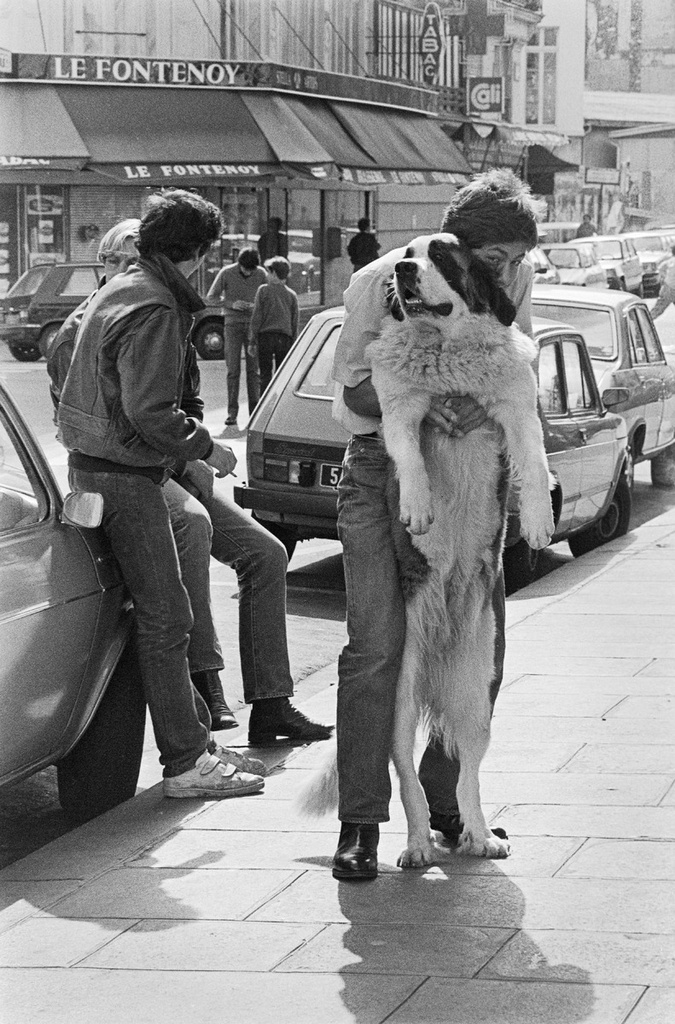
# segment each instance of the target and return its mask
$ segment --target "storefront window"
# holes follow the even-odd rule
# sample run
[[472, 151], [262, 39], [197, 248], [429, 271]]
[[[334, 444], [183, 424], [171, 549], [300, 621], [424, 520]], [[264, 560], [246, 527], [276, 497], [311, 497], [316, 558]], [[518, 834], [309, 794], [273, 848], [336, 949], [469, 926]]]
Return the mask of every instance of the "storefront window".
[[321, 231], [321, 194], [319, 190], [307, 189], [290, 191], [288, 199], [288, 258], [291, 264], [291, 273], [287, 284], [297, 292], [300, 306], [319, 305], [322, 301]]
[[17, 191], [16, 186], [0, 186], [0, 297], [5, 296], [11, 284], [19, 277], [17, 233], [17, 215], [16, 202]]
[[242, 248], [249, 246], [255, 247], [265, 220], [266, 196], [263, 190], [246, 187], [233, 187], [213, 188], [203, 189], [204, 197], [219, 207], [222, 213], [223, 227], [220, 241], [214, 244], [207, 255], [200, 273], [200, 289], [205, 295], [221, 267], [235, 262]]
[[26, 265], [30, 267], [42, 263], [55, 263], [64, 262], [66, 258], [65, 243], [64, 218], [65, 204], [63, 187], [53, 186], [30, 185], [25, 187], [24, 198], [24, 241], [26, 252]]

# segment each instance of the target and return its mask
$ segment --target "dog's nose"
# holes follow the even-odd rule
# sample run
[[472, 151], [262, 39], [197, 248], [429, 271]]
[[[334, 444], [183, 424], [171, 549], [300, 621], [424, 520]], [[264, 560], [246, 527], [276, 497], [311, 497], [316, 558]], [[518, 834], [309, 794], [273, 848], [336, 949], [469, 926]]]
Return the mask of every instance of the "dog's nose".
[[415, 281], [417, 277], [417, 264], [411, 260], [401, 260], [395, 266], [395, 273], [398, 278], [404, 281]]

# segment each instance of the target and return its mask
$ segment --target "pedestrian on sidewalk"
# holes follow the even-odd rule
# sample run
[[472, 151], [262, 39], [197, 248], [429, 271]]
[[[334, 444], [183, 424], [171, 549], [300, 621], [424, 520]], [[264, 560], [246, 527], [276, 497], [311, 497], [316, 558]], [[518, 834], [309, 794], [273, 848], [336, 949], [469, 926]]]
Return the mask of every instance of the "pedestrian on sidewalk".
[[236, 427], [239, 409], [239, 393], [242, 351], [245, 355], [248, 410], [251, 416], [260, 397], [260, 383], [257, 359], [248, 354], [248, 340], [255, 297], [259, 287], [267, 282], [267, 277], [260, 265], [260, 259], [257, 249], [245, 246], [239, 253], [237, 262], [220, 269], [207, 294], [206, 301], [223, 304], [225, 357], [227, 368], [227, 397], [228, 407], [225, 427]]
[[[349, 640], [340, 657], [337, 713], [339, 816], [342, 826], [332, 874], [341, 879], [376, 878], [379, 823], [389, 820], [391, 789], [389, 769], [397, 683], [405, 637], [405, 609], [393, 539], [386, 485], [393, 470], [381, 433], [381, 414], [366, 352], [367, 344], [379, 335], [389, 313], [387, 293], [396, 263], [406, 255], [404, 247], [379, 258], [354, 276], [345, 294], [346, 318], [337, 347], [332, 373], [339, 386], [332, 415], [353, 434], [346, 450], [338, 493], [338, 530], [343, 546], [347, 592], [347, 625]], [[541, 204], [531, 196], [529, 188], [510, 171], [496, 170], [479, 175], [452, 197], [440, 230], [453, 233], [495, 271], [502, 288], [516, 306], [516, 321], [522, 331], [532, 335], [530, 306], [533, 271], [523, 257], [537, 242], [537, 220]], [[449, 844], [456, 845], [462, 829], [456, 795], [460, 763], [447, 756], [439, 739], [428, 743], [418, 772], [430, 809], [430, 827], [441, 833]], [[470, 396], [446, 396], [437, 400], [427, 418], [428, 425], [460, 437], [486, 421], [485, 410]], [[503, 574], [499, 577], [493, 598], [496, 632], [491, 697], [493, 705], [502, 680], [505, 645], [505, 600]], [[494, 830], [499, 837], [507, 838], [503, 829]]]
[[655, 304], [651, 311], [652, 319], [655, 319], [664, 313], [670, 304], [675, 302], [675, 244], [671, 248], [671, 256], [663, 265], [660, 272], [661, 280], [659, 295]]
[[221, 229], [219, 209], [191, 192], [171, 190], [153, 198], [138, 230], [138, 261], [95, 294], [84, 312], [58, 409], [59, 435], [69, 452], [69, 478], [73, 490], [101, 492], [104, 500], [103, 527], [134, 603], [142, 680], [164, 771], [165, 796], [223, 798], [258, 792], [265, 786], [262, 776], [241, 771], [211, 738], [209, 709], [191, 683], [187, 654], [193, 618], [189, 597], [182, 580], [177, 548], [163, 486], [178, 464], [204, 460], [220, 477], [231, 473], [237, 461], [230, 449], [213, 441], [205, 427], [178, 407], [182, 392], [189, 331], [194, 312], [205, 305], [188, 282]]
[[272, 258], [265, 263], [268, 279], [267, 283], [261, 286], [256, 293], [249, 334], [249, 356], [257, 358], [260, 372], [260, 388], [262, 394], [269, 384], [274, 372], [278, 371], [297, 335], [299, 309], [297, 293], [286, 284], [291, 268], [289, 261], [282, 256]]
[[348, 244], [347, 251], [353, 266], [353, 272], [356, 272], [378, 258], [378, 252], [381, 247], [374, 234], [371, 230], [371, 221], [367, 218], [361, 218], [357, 223], [358, 233], [354, 235]]

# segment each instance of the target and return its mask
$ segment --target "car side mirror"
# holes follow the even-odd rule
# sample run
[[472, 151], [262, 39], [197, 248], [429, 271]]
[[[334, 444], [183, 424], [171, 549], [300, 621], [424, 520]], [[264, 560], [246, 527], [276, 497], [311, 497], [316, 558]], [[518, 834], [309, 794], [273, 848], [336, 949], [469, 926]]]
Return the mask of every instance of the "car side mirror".
[[62, 522], [67, 524], [84, 528], [95, 528], [101, 525], [104, 505], [103, 496], [96, 492], [71, 492], [65, 498], [62, 511]]
[[602, 400], [605, 407], [609, 409], [620, 404], [628, 401], [630, 397], [629, 389], [619, 387], [605, 390], [602, 395]]

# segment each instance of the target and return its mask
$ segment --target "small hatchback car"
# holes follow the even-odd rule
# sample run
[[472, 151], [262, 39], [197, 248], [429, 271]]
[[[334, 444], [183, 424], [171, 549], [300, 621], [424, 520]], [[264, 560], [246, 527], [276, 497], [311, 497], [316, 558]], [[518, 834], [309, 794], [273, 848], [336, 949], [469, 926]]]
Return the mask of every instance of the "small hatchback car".
[[578, 288], [553, 288], [542, 286], [533, 293], [532, 305], [533, 313], [570, 324], [585, 337], [601, 396], [606, 389], [627, 388], [628, 399], [613, 408], [626, 419], [631, 462], [650, 460], [652, 480], [657, 485], [667, 485], [673, 472], [669, 465], [675, 457], [675, 372], [666, 360], [658, 334], [646, 303], [638, 297], [617, 291], [593, 292]]
[[598, 260], [591, 239], [557, 245], [543, 245], [542, 248], [551, 262], [560, 271], [560, 284], [579, 286], [596, 289], [609, 287], [606, 271]]
[[643, 298], [643, 285], [642, 264], [631, 239], [627, 237], [616, 235], [606, 236], [592, 236], [591, 241], [601, 266], [605, 269], [609, 287], [613, 289], [632, 292]]
[[60, 803], [77, 822], [88, 819], [135, 795], [141, 760], [145, 723], [145, 705], [132, 635], [133, 613], [115, 561], [102, 532], [94, 527], [91, 515], [74, 515], [72, 505], [84, 497], [79, 495], [64, 499], [38, 444], [6, 390], [0, 384], [0, 685], [2, 697], [2, 724], [0, 744], [0, 787], [16, 782], [49, 765], [56, 765]]
[[36, 361], [44, 354], [51, 340], [67, 317], [96, 288], [103, 273], [102, 264], [69, 264], [38, 264], [23, 274], [0, 301], [0, 339], [7, 343], [12, 355], [19, 361]]
[[[243, 507], [252, 509], [257, 519], [284, 542], [290, 554], [300, 539], [315, 537], [336, 538], [336, 490], [348, 434], [330, 415], [334, 388], [331, 374], [333, 357], [345, 314], [340, 307], [313, 316], [264, 394], [249, 424], [247, 447], [248, 485], [235, 487], [235, 500]], [[606, 408], [600, 398], [583, 337], [576, 329], [542, 320], [536, 322], [535, 335], [540, 347], [539, 390], [549, 467], [557, 483], [552, 497], [557, 527], [553, 541], [568, 539], [573, 553], [580, 554], [629, 530], [631, 495], [627, 479], [626, 427], [622, 418]], [[511, 590], [531, 579], [537, 556], [520, 540], [517, 521], [512, 518], [507, 541], [511, 548], [505, 560]], [[606, 394], [606, 403], [627, 399], [627, 391]]]

